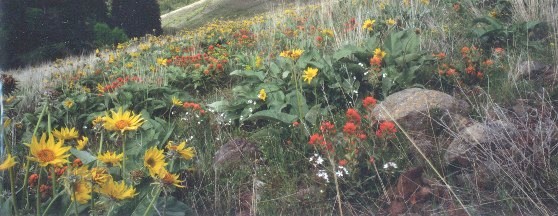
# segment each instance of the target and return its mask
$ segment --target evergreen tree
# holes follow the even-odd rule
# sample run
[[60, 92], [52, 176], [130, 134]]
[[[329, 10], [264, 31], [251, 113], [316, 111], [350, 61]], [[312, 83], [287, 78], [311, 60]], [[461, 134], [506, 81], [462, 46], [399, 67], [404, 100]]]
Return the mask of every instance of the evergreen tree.
[[162, 32], [160, 16], [159, 5], [157, 0], [113, 0], [112, 5], [112, 12], [113, 25], [124, 30], [129, 37], [138, 37], [147, 34], [160, 35]]

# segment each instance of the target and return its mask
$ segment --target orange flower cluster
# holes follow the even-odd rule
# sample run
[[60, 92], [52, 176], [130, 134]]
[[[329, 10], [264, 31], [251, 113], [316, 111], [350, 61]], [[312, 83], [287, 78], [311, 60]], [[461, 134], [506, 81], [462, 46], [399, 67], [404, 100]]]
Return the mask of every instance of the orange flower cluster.
[[254, 33], [249, 30], [244, 29], [240, 29], [239, 31], [232, 35], [236, 42], [235, 42], [230, 45], [235, 45], [235, 44], [241, 47], [253, 47], [256, 41], [256, 38]]
[[142, 81], [141, 80], [139, 76], [127, 76], [123, 77], [119, 77], [114, 81], [111, 83], [107, 85], [103, 86], [100, 84], [98, 84], [97, 89], [99, 93], [99, 95], [101, 95], [105, 93], [113, 92], [117, 89], [131, 81], [138, 82]]
[[394, 137], [397, 130], [394, 123], [390, 121], [383, 121], [385, 122], [381, 122], [377, 131], [376, 132], [376, 136], [380, 138], [392, 138]]
[[371, 96], [369, 96], [363, 99], [363, 106], [368, 110], [370, 110], [374, 108], [377, 103], [377, 100]]
[[197, 111], [201, 114], [204, 114], [205, 113], [205, 109], [204, 111], [200, 104], [195, 103], [191, 102], [184, 102], [183, 105], [184, 108], [187, 109], [191, 109], [195, 111]]
[[[203, 72], [206, 75], [214, 74], [217, 72], [223, 72], [224, 70], [223, 66], [228, 62], [228, 54], [220, 49], [220, 45], [217, 45], [217, 53], [215, 46], [210, 45], [207, 53], [193, 55], [187, 56], [175, 56], [171, 59], [171, 63], [176, 66], [182, 67]], [[218, 58], [214, 56], [222, 56]]]

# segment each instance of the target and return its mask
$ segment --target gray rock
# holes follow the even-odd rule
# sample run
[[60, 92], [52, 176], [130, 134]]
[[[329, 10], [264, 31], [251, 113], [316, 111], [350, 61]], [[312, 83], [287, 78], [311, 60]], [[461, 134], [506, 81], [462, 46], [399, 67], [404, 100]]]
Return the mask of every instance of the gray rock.
[[502, 121], [491, 121], [493, 122], [481, 123], [476, 123], [460, 131], [455, 138], [449, 145], [445, 153], [444, 158], [447, 164], [456, 161], [463, 165], [465, 165], [471, 162], [471, 158], [475, 158], [476, 152], [477, 150], [486, 151], [491, 151], [495, 148], [502, 149], [507, 149], [508, 142], [514, 137], [517, 131], [513, 126]]
[[522, 78], [540, 75], [551, 68], [551, 65], [546, 64], [536, 61], [523, 61], [518, 64], [518, 77], [524, 77]]
[[244, 165], [250, 165], [254, 164], [257, 159], [259, 159], [261, 154], [256, 144], [253, 143], [245, 139], [239, 138], [234, 138], [223, 145], [215, 154], [213, 167], [216, 169], [224, 169], [237, 168]]
[[437, 116], [440, 117], [445, 115], [460, 114], [468, 113], [470, 107], [465, 101], [459, 100], [445, 93], [439, 91], [416, 88], [410, 88], [390, 95], [375, 108], [372, 113], [376, 119], [381, 121], [386, 120], [392, 121], [392, 118], [400, 124], [405, 130], [413, 132], [423, 132], [432, 130], [432, 118]]

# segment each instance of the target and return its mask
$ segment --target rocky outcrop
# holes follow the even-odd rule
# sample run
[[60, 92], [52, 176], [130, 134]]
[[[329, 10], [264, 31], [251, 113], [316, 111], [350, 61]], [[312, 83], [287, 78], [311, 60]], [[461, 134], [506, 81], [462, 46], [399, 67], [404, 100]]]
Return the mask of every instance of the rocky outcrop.
[[[378, 104], [372, 112], [372, 114], [378, 121], [396, 121], [407, 133], [415, 144], [429, 157], [446, 148], [449, 142], [439, 138], [437, 133], [446, 130], [460, 130], [471, 124], [471, 120], [465, 116], [469, 112], [470, 106], [465, 102], [445, 93], [439, 91], [416, 88], [410, 88], [393, 94], [385, 98], [385, 100]], [[410, 151], [412, 157], [420, 161], [422, 157], [418, 152], [416, 148], [411, 148]]]
[[390, 95], [375, 108], [372, 113], [376, 119], [381, 121], [386, 120], [392, 120], [396, 121], [406, 130], [413, 132], [422, 132], [431, 129], [433, 115], [460, 114], [465, 114], [469, 112], [469, 105], [464, 101], [455, 98], [449, 95], [439, 91], [416, 88], [410, 88]]

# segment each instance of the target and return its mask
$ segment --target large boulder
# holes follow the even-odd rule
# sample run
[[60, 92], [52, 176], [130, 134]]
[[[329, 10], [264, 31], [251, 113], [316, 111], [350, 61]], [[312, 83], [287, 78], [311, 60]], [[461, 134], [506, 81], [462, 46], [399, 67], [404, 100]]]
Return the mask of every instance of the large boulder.
[[386, 120], [390, 121], [395, 120], [406, 130], [412, 132], [426, 132], [432, 130], [432, 124], [437, 121], [431, 119], [434, 117], [440, 117], [448, 115], [465, 114], [469, 112], [470, 106], [465, 101], [457, 99], [445, 93], [439, 91], [416, 88], [410, 88], [390, 95], [375, 108], [372, 113], [376, 119], [381, 121]]

